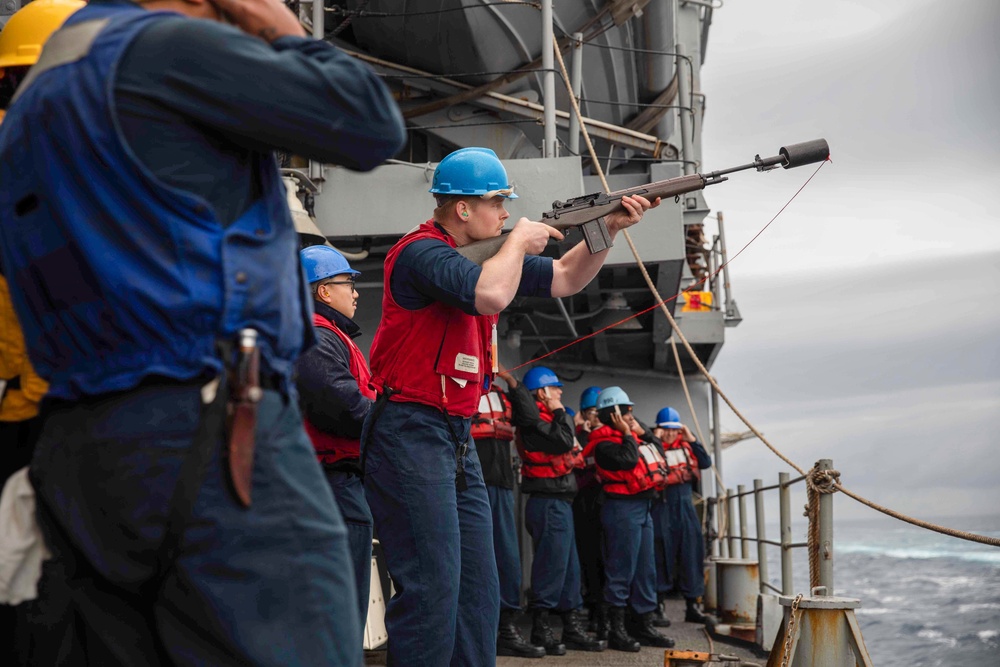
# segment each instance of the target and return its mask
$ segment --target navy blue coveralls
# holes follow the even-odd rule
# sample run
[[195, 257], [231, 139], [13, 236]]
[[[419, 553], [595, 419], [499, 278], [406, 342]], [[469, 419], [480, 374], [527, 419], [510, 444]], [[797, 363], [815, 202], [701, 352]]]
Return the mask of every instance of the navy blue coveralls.
[[[630, 607], [637, 614], [644, 614], [656, 610], [656, 570], [654, 560], [654, 547], [653, 522], [650, 512], [655, 491], [651, 489], [634, 495], [605, 494], [601, 515], [605, 576], [604, 601], [613, 607]], [[621, 445], [611, 442], [598, 442], [593, 452], [598, 467], [607, 470], [632, 470], [640, 460], [637, 444], [632, 436], [627, 436]], [[643, 441], [658, 443], [646, 427]]]
[[[297, 255], [298, 243], [272, 150], [276, 148], [359, 169], [371, 169], [398, 149], [403, 139], [401, 118], [388, 90], [369, 69], [324, 42], [286, 36], [270, 44], [223, 24], [145, 10], [129, 2], [95, 0], [67, 20], [67, 26], [105, 17], [110, 21], [81, 58], [43, 73], [11, 107], [0, 132], [0, 252], [33, 364], [50, 383], [51, 401], [31, 468], [42, 528], [55, 558], [46, 563], [40, 594], [44, 600], [53, 578], [70, 588], [73, 602], [62, 616], [74, 625], [91, 665], [167, 664], [359, 665], [362, 633], [353, 613], [354, 585], [348, 562], [346, 530], [304, 431], [289, 375], [300, 348], [312, 340], [309, 302]], [[264, 391], [257, 412], [252, 507], [238, 506], [226, 481], [223, 433], [207, 438], [210, 454], [191, 510], [169, 559], [161, 558], [174, 490], [202, 419], [202, 387], [224, 367], [215, 347], [245, 326], [259, 331]]]
[[[529, 496], [525, 509], [525, 525], [532, 537], [534, 548], [529, 606], [534, 609], [562, 612], [572, 611], [582, 606], [581, 573], [575, 538], [572, 503], [577, 491], [576, 477], [573, 471], [559, 477], [531, 477], [526, 475], [523, 466], [521, 491]], [[526, 450], [561, 455], [571, 451], [576, 443], [574, 425], [564, 410], [555, 410], [551, 423], [541, 419], [535, 399], [522, 383], [509, 393], [513, 410], [513, 421], [518, 430], [522, 445]]]
[[[693, 502], [693, 481], [686, 483], [668, 485], [653, 502], [652, 514], [654, 525], [657, 580], [657, 594], [661, 597], [675, 590], [688, 600], [704, 596], [704, 567], [705, 551], [702, 530]], [[701, 442], [690, 442], [698, 468], [705, 469], [711, 467], [711, 459]]]
[[[388, 665], [399, 667], [478, 667], [495, 664], [500, 605], [491, 512], [476, 446], [470, 437], [471, 419], [443, 415], [438, 409], [420, 404], [388, 401], [375, 423], [370, 412], [362, 439], [366, 494], [396, 591], [387, 608], [386, 621], [389, 636]], [[482, 267], [462, 258], [458, 262], [456, 250], [432, 240], [417, 240], [406, 247], [397, 258], [390, 282], [393, 299], [403, 307], [414, 311], [438, 300], [475, 315], [475, 288]], [[550, 258], [526, 257], [519, 295], [549, 297], [553, 269]], [[459, 493], [456, 488], [456, 440], [470, 444], [463, 462], [468, 489]], [[436, 350], [440, 341], [428, 341], [428, 350]]]
[[[318, 429], [347, 438], [359, 438], [372, 401], [360, 393], [357, 382], [350, 372], [350, 353], [345, 344], [335, 333], [322, 327], [315, 327], [317, 344], [305, 351], [296, 364], [296, 385], [299, 392], [299, 403], [304, 417]], [[324, 473], [347, 527], [351, 560], [356, 582], [360, 624], [364, 628], [369, 608], [373, 523], [362, 484], [359, 458], [344, 458], [322, 466]], [[352, 339], [361, 335], [360, 327], [351, 319], [323, 302], [315, 301], [313, 305], [317, 313], [331, 322]]]

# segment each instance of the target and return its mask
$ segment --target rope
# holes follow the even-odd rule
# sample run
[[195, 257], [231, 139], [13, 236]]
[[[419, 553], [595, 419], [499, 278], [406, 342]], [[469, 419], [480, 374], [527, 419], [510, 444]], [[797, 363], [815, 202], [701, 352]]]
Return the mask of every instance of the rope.
[[[633, 316], [633, 318], [656, 307], [660, 307], [673, 332], [680, 341], [701, 373], [733, 412], [770, 451], [802, 476], [807, 476], [806, 472], [774, 446], [738, 409], [710, 374], [681, 331], [665, 304], [680, 295], [675, 295], [669, 299], [663, 299], [653, 283], [627, 230], [623, 230], [623, 235], [649, 288], [657, 302], [654, 306]], [[988, 545], [1000, 547], [1000, 539], [938, 525], [911, 517], [873, 502], [847, 489], [839, 483], [839, 472], [834, 479], [818, 482], [813, 481], [809, 487], [811, 493], [830, 493], [825, 488], [832, 487], [859, 502], [885, 514], [911, 524], [943, 534]], [[593, 166], [600, 178], [606, 193], [611, 191], [585, 125], [582, 121], [582, 114], [572, 89], [568, 86], [569, 76], [560, 48], [556, 47], [554, 52], [569, 93], [569, 99], [575, 113], [580, 121], [580, 129], [591, 157]], [[827, 161], [823, 161], [792, 197], [751, 240], [714, 273], [716, 274], [733, 261], [771, 225], [813, 179]], [[550, 355], [609, 328], [616, 326], [619, 322], [555, 350], [543, 356]], [[810, 539], [810, 544], [818, 546], [818, 540]], [[837, 471], [821, 471], [828, 474]], [[811, 572], [819, 569], [811, 567]]]
[[908, 516], [869, 500], [853, 492], [838, 483], [834, 485], [838, 491], [867, 506], [889, 516], [916, 526], [946, 535], [992, 546], [1000, 547], [1000, 538], [985, 536], [970, 532], [938, 525]]

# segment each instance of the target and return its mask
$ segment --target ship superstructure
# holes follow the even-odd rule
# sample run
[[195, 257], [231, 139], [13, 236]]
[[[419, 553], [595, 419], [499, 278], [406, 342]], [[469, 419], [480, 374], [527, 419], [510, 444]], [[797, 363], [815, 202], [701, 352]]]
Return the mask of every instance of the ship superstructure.
[[[403, 233], [430, 217], [434, 199], [427, 193], [434, 165], [455, 148], [477, 145], [493, 149], [503, 159], [520, 196], [509, 208], [512, 222], [522, 216], [536, 220], [553, 202], [603, 190], [580, 136], [561, 72], [543, 58], [545, 39], [542, 3], [453, 0], [418, 2], [368, 1], [335, 2], [313, 29], [373, 65], [394, 89], [410, 128], [408, 145], [398, 159], [364, 175], [321, 165], [300, 165], [302, 192], [321, 232], [364, 272], [359, 320], [369, 336], [378, 322], [381, 293], [381, 265], [385, 252]], [[707, 2], [553, 2], [551, 38], [562, 46], [586, 127], [613, 190], [701, 171], [701, 130], [705, 101], [699, 82], [713, 9]], [[725, 328], [740, 321], [720, 278], [694, 286], [720, 261], [722, 242], [705, 237], [703, 227], [709, 209], [700, 191], [664, 203], [631, 232], [658, 291], [667, 299], [692, 285], [694, 294], [666, 302], [702, 361], [711, 365], [724, 342]], [[601, 274], [581, 294], [562, 300], [518, 299], [504, 313], [499, 326], [502, 363], [512, 368], [656, 304], [627, 246], [619, 240]], [[640, 398], [638, 410], [649, 417], [665, 404], [677, 405], [688, 418], [665, 315], [656, 309], [550, 356], [544, 361], [570, 380], [569, 397], [590, 384], [628, 384]], [[705, 434], [710, 432], [710, 391], [697, 379], [689, 384], [696, 418]], [[547, 251], [555, 255], [581, 239], [575, 232]], [[689, 373], [696, 369], [681, 347], [681, 366]], [[312, 7], [303, 5], [303, 16], [312, 21]]]

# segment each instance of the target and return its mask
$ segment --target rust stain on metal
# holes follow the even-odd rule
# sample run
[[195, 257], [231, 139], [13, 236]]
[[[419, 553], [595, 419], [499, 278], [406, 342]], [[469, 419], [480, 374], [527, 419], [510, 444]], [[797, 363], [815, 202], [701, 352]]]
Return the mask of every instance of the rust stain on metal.
[[843, 628], [843, 612], [838, 609], [808, 609], [809, 620], [807, 624], [809, 631], [813, 655], [811, 664], [821, 664], [819, 661], [829, 654], [829, 647], [842, 640]]

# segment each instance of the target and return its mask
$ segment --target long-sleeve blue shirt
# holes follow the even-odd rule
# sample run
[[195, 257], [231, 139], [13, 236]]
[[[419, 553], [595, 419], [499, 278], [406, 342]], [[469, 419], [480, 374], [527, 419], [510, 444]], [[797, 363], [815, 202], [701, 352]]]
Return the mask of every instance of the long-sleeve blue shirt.
[[[123, 57], [113, 85], [118, 120], [125, 138], [140, 162], [164, 183], [206, 198], [224, 225], [236, 220], [261, 194], [253, 166], [262, 153], [279, 150], [357, 170], [370, 170], [397, 152], [405, 142], [405, 125], [390, 91], [371, 68], [322, 40], [287, 36], [269, 43], [222, 23], [177, 16], [155, 21], [140, 33]], [[127, 4], [127, 0], [91, 0], [111, 4]]]

